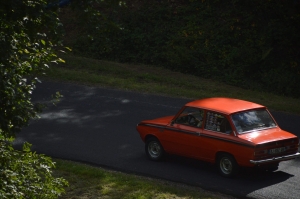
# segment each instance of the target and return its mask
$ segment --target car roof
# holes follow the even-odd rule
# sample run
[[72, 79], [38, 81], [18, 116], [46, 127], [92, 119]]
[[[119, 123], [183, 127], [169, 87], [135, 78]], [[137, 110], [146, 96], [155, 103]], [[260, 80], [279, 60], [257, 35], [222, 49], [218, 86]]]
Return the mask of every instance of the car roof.
[[217, 97], [219, 98], [209, 98], [197, 100], [187, 103], [186, 106], [195, 107], [221, 112], [227, 114], [231, 114], [233, 113], [251, 109], [261, 108], [265, 108], [265, 106], [251, 102], [238, 99]]

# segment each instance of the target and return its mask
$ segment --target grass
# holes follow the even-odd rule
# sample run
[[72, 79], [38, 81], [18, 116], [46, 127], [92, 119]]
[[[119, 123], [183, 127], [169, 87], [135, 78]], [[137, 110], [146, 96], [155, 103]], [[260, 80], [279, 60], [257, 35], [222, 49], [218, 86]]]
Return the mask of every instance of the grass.
[[255, 102], [267, 106], [269, 109], [300, 114], [300, 99], [299, 99], [277, 95], [270, 93], [244, 89], [228, 85], [218, 82], [172, 71], [159, 67], [141, 65], [125, 64], [91, 59], [69, 55], [63, 55], [62, 59], [66, 60], [66, 64], [60, 65], [54, 65], [47, 73], [48, 77], [59, 80], [68, 81], [89, 85], [116, 88], [165, 95], [195, 99], [210, 97], [218, 97], [218, 96], [242, 99]]
[[107, 170], [97, 167], [93, 167], [89, 165], [62, 160], [55, 160], [57, 168], [54, 174], [57, 176], [65, 178], [69, 183], [69, 187], [66, 188], [66, 194], [60, 197], [62, 199], [87, 199], [94, 198], [117, 199], [123, 198], [124, 199], [171, 199], [191, 199], [195, 198], [200, 199], [211, 199], [224, 198], [227, 196], [206, 191], [200, 188], [186, 186], [181, 184], [173, 183], [154, 179]]
[[[68, 55], [61, 56], [66, 62], [66, 64], [60, 65], [53, 65], [47, 72], [48, 77], [53, 80], [64, 81], [88, 85], [114, 88], [172, 96], [194, 99], [219, 96], [243, 99], [259, 103], [265, 105], [271, 109], [299, 114], [300, 112], [300, 100], [294, 98], [286, 97], [269, 93], [243, 89], [218, 82], [172, 71], [158, 67], [141, 65], [125, 64], [103, 61]], [[62, 177], [68, 180], [70, 185], [66, 190], [66, 194], [60, 198], [82, 199], [93, 198], [113, 199], [116, 198], [171, 198], [182, 199], [197, 198], [201, 199], [216, 198], [224, 198], [226, 196], [193, 187], [132, 175], [122, 173], [82, 164], [61, 160], [56, 160], [58, 166], [54, 171], [56, 176]]]

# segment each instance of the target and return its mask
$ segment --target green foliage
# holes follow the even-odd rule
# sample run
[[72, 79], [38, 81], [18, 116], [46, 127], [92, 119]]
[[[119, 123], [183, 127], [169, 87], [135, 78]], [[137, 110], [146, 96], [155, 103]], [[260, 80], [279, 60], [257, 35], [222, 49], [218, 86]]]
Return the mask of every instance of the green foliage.
[[36, 109], [30, 100], [30, 96], [35, 87], [35, 84], [39, 81], [35, 75], [40, 74], [47, 68], [50, 61], [55, 61], [56, 57], [53, 50], [53, 45], [58, 43], [57, 36], [59, 22], [54, 12], [46, 11], [46, 0], [30, 1], [1, 1], [0, 6], [0, 45], [1, 47], [0, 52], [1, 56], [0, 61], [0, 124], [1, 133], [6, 137], [14, 136], [16, 132], [20, 131], [21, 127], [27, 124], [30, 119], [36, 116]]
[[75, 41], [74, 51], [93, 58], [127, 62], [134, 62], [159, 65], [175, 70], [207, 78], [211, 78], [252, 89], [266, 90], [285, 95], [299, 97], [300, 73], [300, 36], [299, 32], [300, 16], [300, 4], [296, 1], [265, 1], [255, 0], [251, 1], [237, 0], [224, 1], [218, 0], [191, 0], [187, 1], [177, 0], [144, 1], [128, 0], [121, 6], [111, 6], [103, 5], [101, 10], [102, 18], [96, 23], [99, 28], [98, 32], [94, 30], [95, 24], [82, 23], [83, 31], [80, 35], [89, 34], [93, 40], [88, 40], [82, 37]]
[[25, 198], [56, 198], [64, 191], [63, 187], [67, 184], [65, 180], [52, 177], [51, 170], [54, 166], [50, 158], [35, 153], [30, 151], [30, 145], [25, 143], [23, 151], [17, 151], [11, 146], [15, 136], [22, 128], [28, 124], [29, 120], [36, 117], [40, 107], [32, 103], [31, 98], [32, 91], [35, 89], [35, 84], [39, 81], [36, 75], [41, 75], [48, 67], [49, 62], [61, 62], [62, 60], [56, 57], [54, 49], [61, 45], [59, 39], [61, 35], [60, 29], [61, 25], [57, 17], [56, 8], [49, 9], [47, 6], [50, 1], [42, 0], [34, 0], [32, 1], [22, 0], [16, 1], [0, 1], [0, 75], [0, 180], [0, 198], [14, 198], [18, 199]]
[[5, 199], [21, 199], [25, 198], [32, 199], [46, 199], [56, 198], [61, 195], [64, 191], [63, 187], [67, 185], [67, 181], [61, 178], [53, 178], [52, 175], [51, 169], [53, 169], [55, 165], [49, 157], [31, 152], [30, 148], [30, 144], [25, 143], [23, 147], [23, 151], [14, 150], [10, 142], [0, 139], [0, 179], [1, 177], [0, 186], [0, 198]]

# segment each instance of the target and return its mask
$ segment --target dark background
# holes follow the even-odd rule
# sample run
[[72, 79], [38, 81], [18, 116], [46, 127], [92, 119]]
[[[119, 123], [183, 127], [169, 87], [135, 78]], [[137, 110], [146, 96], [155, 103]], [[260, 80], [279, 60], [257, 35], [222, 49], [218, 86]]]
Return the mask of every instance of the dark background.
[[168, 68], [172, 70], [195, 75], [200, 77], [213, 79], [245, 88], [272, 92], [281, 95], [300, 97], [300, 0], [267, 1], [255, 0], [188, 0], [153, 0], [149, 1], [127, 0], [121, 4], [117, 1], [102, 1], [98, 6], [91, 4], [89, 10], [93, 9], [101, 13], [95, 16], [80, 10], [72, 9], [72, 4], [61, 9], [59, 15], [64, 25], [65, 33], [64, 43], [73, 48], [73, 52], [78, 55], [104, 60], [154, 65]]

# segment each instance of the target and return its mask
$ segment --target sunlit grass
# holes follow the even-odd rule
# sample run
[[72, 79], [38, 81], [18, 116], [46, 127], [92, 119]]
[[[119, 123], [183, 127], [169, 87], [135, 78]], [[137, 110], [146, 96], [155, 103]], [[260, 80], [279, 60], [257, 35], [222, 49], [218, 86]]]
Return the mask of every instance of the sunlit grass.
[[107, 170], [97, 167], [93, 167], [88, 165], [61, 160], [55, 160], [57, 163], [57, 169], [55, 169], [55, 175], [62, 177], [69, 181], [70, 186], [66, 188], [66, 194], [59, 198], [64, 199], [70, 198], [75, 199], [104, 198], [107, 199], [148, 199], [191, 199], [195, 198], [200, 199], [224, 198], [225, 196], [207, 191], [200, 188], [186, 186], [180, 184], [162, 181], [139, 176], [126, 174], [119, 172]]

